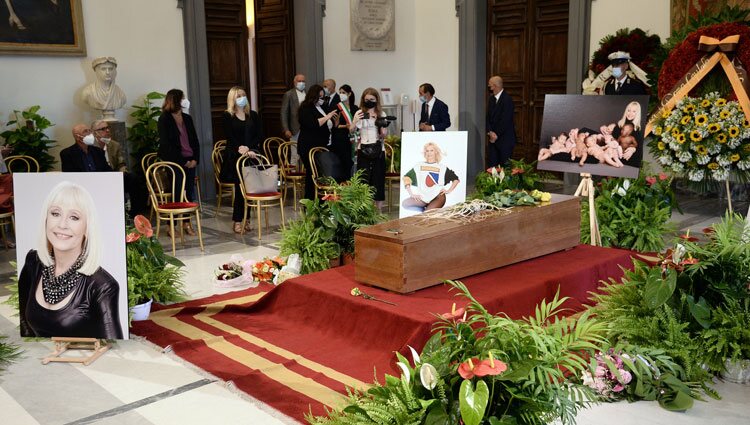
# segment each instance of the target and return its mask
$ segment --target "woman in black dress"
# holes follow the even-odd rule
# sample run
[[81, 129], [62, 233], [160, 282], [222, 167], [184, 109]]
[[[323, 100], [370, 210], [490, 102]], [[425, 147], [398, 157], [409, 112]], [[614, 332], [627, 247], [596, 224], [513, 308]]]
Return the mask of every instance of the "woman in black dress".
[[324, 100], [324, 89], [319, 85], [313, 85], [308, 91], [305, 99], [300, 106], [299, 113], [300, 133], [298, 139], [298, 151], [305, 167], [305, 199], [313, 199], [315, 192], [315, 187], [312, 178], [308, 154], [311, 149], [315, 147], [326, 147], [330, 141], [331, 128], [333, 128], [333, 121], [338, 115], [336, 109], [326, 114], [322, 108]]
[[[234, 201], [232, 219], [234, 223], [233, 227], [234, 233], [243, 233], [242, 224], [245, 202], [240, 186], [235, 164], [245, 155], [255, 158], [263, 139], [262, 124], [258, 113], [251, 110], [246, 93], [241, 87], [235, 86], [230, 89], [227, 98], [227, 108], [223, 114], [224, 132], [226, 136], [227, 143], [224, 154], [220, 177], [223, 182], [234, 183]], [[245, 227], [245, 231], [251, 230], [249, 220]]]
[[21, 337], [84, 337], [114, 339], [124, 338], [119, 315], [119, 297], [120, 285], [107, 271], [100, 267], [101, 244], [96, 211], [93, 200], [87, 190], [74, 183], [63, 181], [53, 188], [42, 207], [42, 218], [36, 248], [28, 252], [18, 280]]
[[[332, 141], [331, 150], [337, 155], [342, 167], [342, 176], [346, 181], [351, 177], [354, 163], [353, 158], [356, 145], [351, 136], [350, 127], [343, 115], [339, 115], [338, 122], [334, 121], [334, 126], [331, 137]], [[354, 93], [349, 85], [345, 84], [339, 88], [339, 95], [341, 102], [349, 112], [352, 118], [359, 109], [355, 103]]]

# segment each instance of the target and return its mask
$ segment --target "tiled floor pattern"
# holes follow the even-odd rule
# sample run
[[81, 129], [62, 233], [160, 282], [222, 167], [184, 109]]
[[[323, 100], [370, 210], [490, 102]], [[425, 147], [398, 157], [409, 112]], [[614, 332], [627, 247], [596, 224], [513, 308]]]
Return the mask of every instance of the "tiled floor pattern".
[[[233, 390], [231, 383], [222, 382], [148, 343], [137, 339], [119, 342], [106, 354], [89, 366], [62, 364], [41, 365], [40, 359], [53, 350], [49, 341], [21, 341], [17, 328], [18, 320], [8, 306], [0, 304], [0, 332], [23, 346], [25, 356], [0, 376], [0, 425], [42, 424], [209, 424], [274, 424], [295, 423], [288, 418], [244, 394]], [[239, 236], [232, 232], [228, 208], [223, 208], [216, 219], [211, 205], [205, 205], [203, 219], [205, 252], [200, 252], [196, 237], [189, 237], [185, 244], [178, 244], [177, 256], [187, 264], [186, 290], [190, 298], [198, 298], [221, 292], [212, 286], [213, 269], [234, 253], [256, 259], [277, 253], [278, 223], [272, 223], [272, 229], [264, 232], [263, 240], [259, 242], [255, 232]], [[620, 424], [750, 424], [750, 387], [718, 382], [716, 388], [723, 396], [722, 400], [699, 403], [687, 413], [670, 413], [649, 402], [605, 404], [595, 406], [581, 413], [578, 418], [578, 424], [597, 424], [613, 422]], [[716, 221], [726, 208], [725, 202], [714, 198], [682, 196], [682, 214], [676, 213], [672, 217], [678, 228], [698, 231]], [[15, 251], [0, 251], [0, 282], [6, 282], [14, 272], [8, 262], [15, 260]], [[554, 191], [572, 193], [573, 187], [550, 186]], [[736, 202], [735, 211], [747, 211], [747, 202]], [[8, 296], [8, 290], [0, 286], [0, 301]], [[286, 207], [287, 218], [295, 218], [295, 213], [291, 207]], [[170, 240], [163, 234], [162, 241], [166, 248]]]

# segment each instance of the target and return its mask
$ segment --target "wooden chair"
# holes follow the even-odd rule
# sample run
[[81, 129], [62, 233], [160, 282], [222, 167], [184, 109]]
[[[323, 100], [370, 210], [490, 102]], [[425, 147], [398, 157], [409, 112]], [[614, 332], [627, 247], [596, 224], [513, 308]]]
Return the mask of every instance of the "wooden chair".
[[256, 155], [256, 159], [248, 156], [244, 156], [236, 163], [236, 168], [245, 202], [245, 208], [243, 208], [242, 232], [243, 234], [247, 220], [248, 208], [255, 208], [257, 213], [258, 238], [260, 241], [262, 236], [261, 221], [261, 213], [263, 208], [266, 208], [265, 221], [266, 227], [268, 230], [268, 212], [267, 208], [273, 207], [278, 205], [280, 209], [281, 225], [285, 229], [283, 198], [281, 192], [252, 193], [248, 191], [242, 170], [244, 166], [253, 165], [249, 161], [263, 165], [270, 165], [269, 159], [262, 155]]
[[[156, 215], [157, 224], [156, 235], [159, 236], [161, 220], [168, 221], [170, 226], [170, 234], [172, 245], [172, 254], [175, 255], [175, 222], [190, 222], [192, 215], [195, 214], [198, 235], [201, 251], [204, 250], [202, 239], [199, 208], [198, 204], [193, 202], [187, 202], [184, 189], [185, 183], [185, 174], [183, 169], [176, 163], [165, 161], [161, 161], [151, 164], [146, 171], [146, 182]], [[184, 244], [184, 237], [183, 226], [179, 226], [181, 240]], [[177, 178], [181, 174], [181, 179]]]
[[145, 177], [147, 170], [149, 166], [158, 161], [158, 154], [155, 152], [154, 152], [144, 155], [141, 161], [141, 166]]
[[319, 174], [315, 160], [317, 155], [323, 152], [329, 152], [328, 148], [322, 147], [313, 147], [309, 152], [309, 161], [311, 168], [312, 179], [314, 183], [315, 187], [315, 198], [319, 197], [319, 192], [321, 191], [325, 192], [333, 189], [333, 187], [325, 182], [327, 176], [323, 176]]
[[288, 188], [291, 186], [293, 193], [294, 204], [293, 205], [295, 211], [297, 210], [298, 188], [301, 195], [304, 190], [304, 185], [305, 173], [304, 169], [298, 169], [296, 165], [290, 163], [290, 159], [293, 145], [295, 147], [297, 142], [289, 141], [281, 144], [278, 148], [278, 155], [280, 159], [279, 172], [280, 172], [283, 194], [285, 198], [286, 196]]
[[394, 148], [389, 144], [385, 142], [385, 148], [386, 158], [388, 158], [389, 164], [385, 176], [385, 182], [387, 194], [388, 207], [388, 211], [391, 212], [393, 202], [392, 198], [394, 185], [399, 189], [401, 179], [400, 174], [400, 170], [395, 170], [394, 163]]
[[8, 156], [5, 160], [7, 168], [10, 173], [17, 172], [40, 172], [40, 166], [37, 160], [31, 156], [23, 155], [15, 155], [13, 156]]
[[[212, 162], [213, 164], [215, 181], [217, 189], [217, 204], [215, 216], [217, 215], [222, 203], [222, 198], [228, 195], [232, 196], [230, 205], [234, 205], [235, 197], [234, 184], [223, 182], [220, 179], [221, 170], [223, 166], [223, 153], [226, 148], [226, 144], [225, 141], [219, 141], [215, 146], [212, 152]], [[219, 143], [224, 142], [223, 145]]]
[[279, 146], [286, 142], [285, 140], [279, 137], [270, 137], [265, 139], [262, 146], [263, 151], [263, 155], [273, 164], [281, 165], [280, 158], [276, 156], [279, 155]]

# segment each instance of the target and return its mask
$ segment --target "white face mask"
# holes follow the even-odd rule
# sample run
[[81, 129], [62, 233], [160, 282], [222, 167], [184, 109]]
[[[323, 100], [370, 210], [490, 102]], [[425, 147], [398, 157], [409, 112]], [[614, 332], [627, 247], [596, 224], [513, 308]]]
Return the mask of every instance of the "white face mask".
[[236, 99], [236, 105], [241, 108], [243, 108], [246, 106], [248, 101], [246, 96], [243, 96]]
[[324, 88], [324, 94], [325, 96], [329, 96], [330, 94], [330, 92], [328, 88]]
[[623, 70], [619, 67], [614, 67], [612, 70], [612, 75], [616, 78], [618, 79], [621, 78], [623, 74]]
[[94, 145], [95, 141], [95, 138], [93, 134], [89, 134], [85, 136], [84, 136], [82, 140], [82, 142], [88, 146], [90, 146]]
[[427, 100], [425, 96], [419, 96], [419, 98], [420, 102], [424, 103], [428, 101]]
[[348, 99], [348, 95], [344, 93], [339, 93], [339, 97], [341, 101], [341, 102], [346, 103]]
[[317, 106], [322, 106], [324, 103], [324, 99], [320, 98], [322, 99], [318, 99], [318, 101], [316, 103]]
[[300, 91], [304, 91], [305, 89], [305, 82], [299, 82], [297, 83], [296, 84], [296, 89]]
[[189, 110], [190, 106], [190, 102], [187, 98], [183, 98], [181, 102], [181, 107], [183, 111], [183, 112], [187, 113]]
[[100, 138], [99, 140], [105, 144], [108, 144], [111, 140], [111, 138]]

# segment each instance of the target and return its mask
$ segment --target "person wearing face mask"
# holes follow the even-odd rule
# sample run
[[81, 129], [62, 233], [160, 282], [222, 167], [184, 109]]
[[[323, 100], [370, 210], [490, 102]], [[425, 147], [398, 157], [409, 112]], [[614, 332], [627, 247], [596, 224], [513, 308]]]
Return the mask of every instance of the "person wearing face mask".
[[[241, 190], [235, 164], [244, 156], [255, 157], [260, 148], [263, 138], [262, 124], [258, 113], [251, 110], [246, 92], [243, 88], [236, 86], [230, 89], [227, 96], [227, 108], [222, 115], [227, 144], [223, 153], [224, 157], [220, 174], [221, 182], [234, 183], [235, 192], [232, 218], [233, 222], [233, 231], [238, 234], [243, 232], [242, 223], [245, 205], [245, 200]], [[244, 231], [251, 230], [250, 225], [251, 221], [247, 220]]]
[[336, 104], [341, 101], [340, 97], [336, 89], [336, 84], [335, 80], [329, 78], [329, 79], [324, 80], [323, 84], [324, 92], [324, 104], [323, 108], [326, 113], [336, 109]]
[[283, 97], [281, 109], [281, 124], [283, 137], [288, 140], [297, 141], [300, 129], [298, 116], [299, 108], [305, 97], [306, 82], [304, 74], [296, 74], [293, 80], [292, 88], [286, 92]]
[[351, 176], [354, 163], [353, 156], [355, 145], [352, 139], [348, 124], [344, 115], [347, 111], [349, 116], [353, 117], [359, 109], [355, 103], [354, 95], [350, 86], [345, 84], [339, 89], [338, 94], [341, 106], [336, 105], [339, 109], [343, 108], [337, 120], [334, 124], [331, 135], [331, 150], [338, 158], [341, 165], [342, 178], [348, 180]]
[[100, 148], [96, 146], [96, 139], [91, 129], [86, 124], [78, 124], [73, 127], [72, 132], [75, 143], [60, 152], [61, 165], [63, 172], [90, 172], [113, 171], [106, 159], [104, 151]]
[[385, 198], [385, 154], [384, 139], [387, 134], [387, 128], [375, 125], [377, 118], [386, 116], [381, 107], [379, 91], [371, 87], [364, 90], [361, 98], [360, 109], [354, 116], [350, 131], [357, 130], [359, 135], [357, 147], [357, 170], [364, 170], [363, 180], [375, 189], [374, 199], [378, 209], [382, 210]]
[[419, 99], [422, 103], [419, 126], [419, 131], [444, 131], [451, 125], [448, 107], [446, 104], [434, 96], [435, 90], [433, 86], [427, 82], [418, 87]]
[[[183, 168], [186, 180], [185, 185], [185, 194], [188, 202], [193, 202], [195, 194], [195, 183], [196, 169], [200, 155], [200, 147], [196, 131], [191, 117], [187, 112], [191, 104], [180, 89], [172, 89], [167, 92], [162, 108], [162, 113], [158, 120], [159, 144], [158, 155], [160, 160], [174, 162]], [[186, 233], [192, 236], [196, 234], [187, 220], [184, 224]], [[176, 177], [180, 178], [180, 173], [176, 173]], [[182, 184], [178, 180], [177, 185]]]
[[315, 187], [312, 178], [308, 154], [311, 149], [315, 147], [325, 147], [330, 143], [331, 130], [334, 126], [334, 122], [338, 120], [338, 114], [336, 110], [326, 113], [323, 108], [324, 104], [324, 90], [322, 86], [318, 85], [313, 85], [308, 91], [304, 100], [300, 106], [298, 114], [300, 131], [298, 139], [298, 151], [305, 168], [305, 199], [313, 199], [315, 192]]
[[611, 69], [612, 75], [605, 83], [603, 93], [606, 95], [643, 95], [647, 94], [646, 85], [640, 80], [647, 81], [645, 73], [638, 67], [630, 62], [631, 58], [628, 52], [617, 51], [609, 55], [608, 58], [611, 62]]

